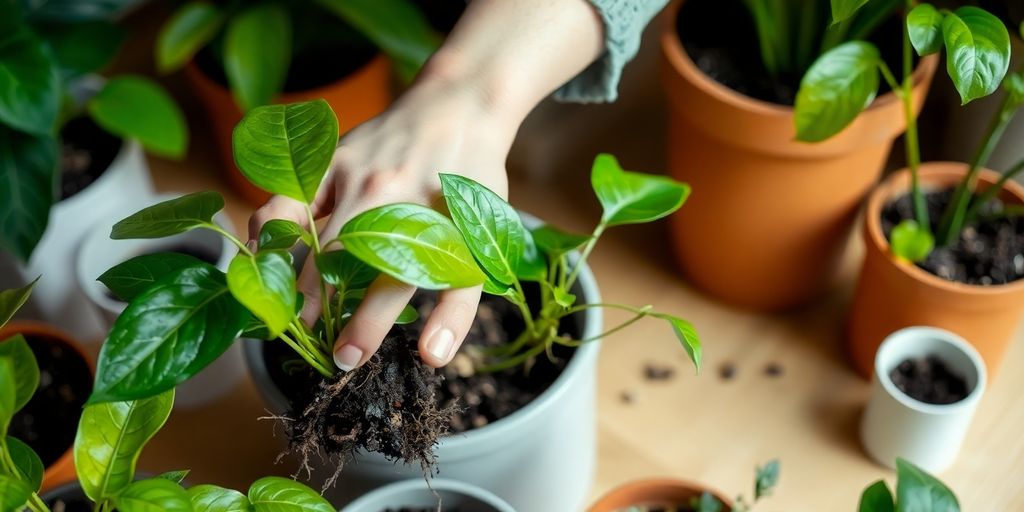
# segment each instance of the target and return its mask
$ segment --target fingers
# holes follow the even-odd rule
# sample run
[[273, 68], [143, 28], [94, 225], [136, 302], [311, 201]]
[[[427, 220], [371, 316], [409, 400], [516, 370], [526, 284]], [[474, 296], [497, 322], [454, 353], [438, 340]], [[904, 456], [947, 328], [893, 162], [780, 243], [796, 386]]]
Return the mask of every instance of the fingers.
[[401, 282], [387, 275], [382, 275], [375, 280], [368, 289], [365, 297], [336, 341], [334, 348], [334, 360], [339, 369], [348, 371], [365, 363], [377, 350], [396, 320], [415, 292], [416, 288]]
[[426, 323], [419, 342], [419, 353], [425, 363], [436, 368], [448, 364], [461, 346], [473, 323], [481, 296], [481, 286], [470, 288], [453, 289], [440, 292], [437, 304]]

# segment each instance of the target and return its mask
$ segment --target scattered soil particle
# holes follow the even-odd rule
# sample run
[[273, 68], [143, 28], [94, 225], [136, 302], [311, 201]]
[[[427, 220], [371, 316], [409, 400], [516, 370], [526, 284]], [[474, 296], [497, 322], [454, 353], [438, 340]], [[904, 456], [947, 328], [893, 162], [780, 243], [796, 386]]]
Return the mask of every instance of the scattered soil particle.
[[82, 191], [94, 182], [108, 169], [120, 150], [122, 141], [96, 125], [90, 118], [84, 116], [75, 118], [67, 122], [61, 131], [62, 147], [60, 157], [61, 183], [61, 199], [67, 199]]
[[764, 370], [765, 375], [772, 378], [776, 378], [782, 376], [784, 372], [783, 367], [777, 363], [772, 362], [767, 364]]
[[[946, 280], [981, 286], [1006, 284], [1024, 278], [1024, 217], [1004, 218], [990, 218], [1003, 209], [1003, 203], [994, 200], [982, 208], [982, 216], [990, 217], [973, 225], [966, 226], [952, 246], [936, 247], [928, 257], [916, 266]], [[895, 227], [904, 220], [913, 218], [912, 198], [908, 193], [886, 206], [881, 215], [881, 222], [884, 235], [888, 238]], [[937, 230], [937, 226], [947, 205], [952, 200], [953, 188], [947, 190], [927, 192], [925, 196], [933, 231]]]
[[620, 393], [620, 401], [625, 404], [633, 404], [636, 400], [636, 395], [633, 391], [629, 390], [625, 390]]
[[649, 381], [664, 381], [671, 380], [675, 374], [675, 369], [670, 366], [654, 364], [655, 363], [647, 363], [644, 368], [644, 378]]
[[733, 379], [736, 375], [736, 368], [734, 364], [730, 362], [727, 362], [722, 364], [719, 368], [719, 375], [722, 380], [728, 381]]
[[943, 361], [933, 355], [922, 358], [906, 359], [890, 372], [890, 378], [895, 386], [909, 396], [925, 403], [942, 405], [955, 403], [967, 397], [970, 391], [963, 377], [951, 371]]

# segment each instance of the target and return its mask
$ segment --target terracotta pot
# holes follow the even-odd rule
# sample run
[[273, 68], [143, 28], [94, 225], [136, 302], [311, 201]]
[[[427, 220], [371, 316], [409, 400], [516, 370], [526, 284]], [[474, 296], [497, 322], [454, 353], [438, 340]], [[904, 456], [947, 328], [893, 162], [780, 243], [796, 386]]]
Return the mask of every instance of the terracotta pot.
[[[23, 334], [26, 338], [31, 337], [45, 338], [62, 344], [82, 358], [89, 367], [91, 376], [95, 374], [95, 368], [92, 360], [83, 350], [81, 345], [62, 331], [43, 323], [28, 321], [15, 321], [0, 329], [0, 340], [4, 340], [16, 334]], [[45, 468], [41, 490], [43, 492], [69, 482], [77, 481], [73, 453], [73, 444], [71, 444], [61, 456], [52, 464]]]
[[[808, 302], [826, 289], [837, 267], [861, 202], [877, 180], [895, 139], [905, 130], [901, 101], [891, 92], [881, 96], [845, 130], [826, 142], [811, 144], [796, 142], [792, 108], [753, 99], [721, 85], [701, 72], [683, 48], [675, 25], [683, 1], [676, 1], [665, 14], [661, 42], [663, 59], [662, 84], [668, 98], [668, 164], [670, 175], [693, 186], [693, 193], [685, 207], [670, 219], [677, 259], [689, 280], [713, 295], [739, 305], [762, 310], [783, 310]], [[914, 74], [915, 112], [919, 111], [937, 65], [936, 55], [923, 59]]]
[[692, 498], [698, 498], [705, 492], [709, 492], [717, 498], [724, 506], [722, 512], [731, 512], [732, 501], [725, 497], [719, 492], [700, 485], [685, 481], [672, 479], [646, 479], [627, 483], [616, 488], [605, 494], [590, 508], [588, 512], [620, 512], [628, 509], [632, 506], [650, 504], [682, 504], [687, 503]]
[[[852, 304], [847, 331], [847, 341], [850, 354], [857, 371], [866, 377], [870, 377], [878, 347], [889, 334], [903, 328], [913, 326], [934, 326], [954, 332], [964, 338], [976, 348], [984, 360], [990, 377], [994, 375], [1024, 311], [1024, 279], [1006, 285], [978, 286], [947, 281], [912, 264], [898, 262], [891, 257], [888, 243], [881, 228], [880, 213], [884, 206], [910, 189], [910, 171], [904, 170], [891, 176], [872, 193], [868, 203], [863, 226], [866, 254]], [[939, 189], [955, 186], [966, 172], [966, 164], [949, 162], [930, 162], [922, 165], [920, 172], [922, 188]], [[1024, 205], [1024, 187], [1011, 181], [1002, 190], [1000, 198], [1009, 204]], [[999, 174], [985, 169], [979, 179], [978, 190], [982, 191], [996, 182]]]
[[[321, 87], [305, 91], [283, 93], [274, 100], [279, 103], [292, 103], [322, 98], [327, 101], [338, 116], [340, 132], [344, 133], [384, 111], [392, 100], [392, 78], [390, 61], [382, 55], [378, 55], [360, 69], [338, 81]], [[235, 166], [231, 141], [232, 131], [243, 115], [233, 98], [228, 88], [205, 75], [193, 61], [186, 66], [185, 75], [188, 82], [199, 98], [207, 112], [225, 173], [232, 187], [251, 204], [257, 206], [262, 204], [270, 197], [268, 193], [250, 184]]]

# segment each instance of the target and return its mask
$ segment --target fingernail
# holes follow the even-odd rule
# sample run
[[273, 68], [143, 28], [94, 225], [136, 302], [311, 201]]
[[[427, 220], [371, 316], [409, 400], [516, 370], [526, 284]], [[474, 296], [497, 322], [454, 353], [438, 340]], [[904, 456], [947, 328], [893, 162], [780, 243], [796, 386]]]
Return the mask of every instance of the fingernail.
[[257, 244], [256, 240], [249, 240], [245, 244], [247, 248], [248, 249], [252, 252], [256, 252], [257, 250]]
[[453, 332], [446, 328], [442, 328], [435, 333], [427, 343], [427, 350], [435, 359], [446, 362], [450, 359], [452, 350], [454, 349], [455, 340]]
[[350, 344], [346, 344], [334, 353], [334, 360], [337, 367], [343, 371], [349, 371], [355, 368], [360, 362], [363, 356], [363, 351], [359, 348]]

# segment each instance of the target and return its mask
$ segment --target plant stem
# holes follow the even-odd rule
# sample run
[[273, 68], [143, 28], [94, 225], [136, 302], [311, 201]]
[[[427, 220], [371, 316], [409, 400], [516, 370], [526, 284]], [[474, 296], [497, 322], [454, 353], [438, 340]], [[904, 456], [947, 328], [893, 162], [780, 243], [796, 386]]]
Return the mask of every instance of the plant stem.
[[250, 257], [254, 254], [236, 237], [225, 230], [215, 223], [203, 223], [201, 226], [216, 232], [223, 236], [231, 242], [244, 254]]
[[639, 308], [625, 305], [609, 303], [594, 303], [592, 304], [583, 304], [569, 308], [562, 313], [561, 317], [570, 315], [589, 309], [602, 308], [617, 309], [637, 314], [645, 310], [649, 312], [651, 307], [650, 305]]
[[520, 365], [529, 359], [538, 355], [545, 351], [547, 343], [538, 343], [532, 347], [527, 351], [516, 356], [490, 365], [486, 365], [475, 370], [479, 373], [491, 373]]
[[[931, 225], [927, 208], [924, 197], [920, 188], [919, 176], [920, 160], [920, 150], [917, 127], [917, 122], [913, 109], [912, 51], [909, 30], [904, 21], [903, 26], [903, 68], [902, 99], [906, 124], [905, 142], [907, 159], [911, 174], [912, 183], [911, 192], [916, 220], [921, 228], [930, 234]], [[907, 7], [908, 11], [913, 8], [913, 0], [907, 0]]]
[[295, 351], [302, 358], [322, 375], [327, 378], [333, 377], [333, 373], [326, 368], [319, 360], [319, 358], [313, 355], [307, 350], [282, 332], [279, 337]]
[[882, 75], [892, 91], [896, 96], [902, 100], [903, 94], [902, 86], [896, 79], [888, 65], [883, 60], [879, 60], [878, 65]]
[[964, 218], [964, 223], [970, 222], [977, 217], [979, 209], [994, 198], [1003, 188], [1007, 182], [1022, 171], [1024, 171], [1024, 158], [1004, 173], [996, 183], [988, 188], [980, 195], [973, 200]]
[[[326, 283], [322, 279], [318, 279], [320, 291], [322, 312], [325, 326], [327, 339], [334, 340], [335, 338], [334, 324], [330, 301], [330, 297], [328, 296]], [[316, 227], [315, 220], [311, 207], [307, 204], [304, 204], [309, 224], [312, 241], [311, 247], [314, 253], [314, 257], [318, 257], [322, 251]]]
[[635, 316], [621, 324], [602, 333], [580, 340], [567, 340], [563, 339], [561, 342], [570, 346], [577, 346], [604, 338], [613, 334], [629, 326], [643, 318], [651, 314], [651, 306], [649, 305], [639, 309]]
[[602, 220], [595, 228], [591, 236], [579, 257], [571, 272], [565, 282], [563, 289], [570, 289], [574, 284], [582, 267], [586, 262], [588, 258], [599, 238], [607, 227], [606, 221]]

